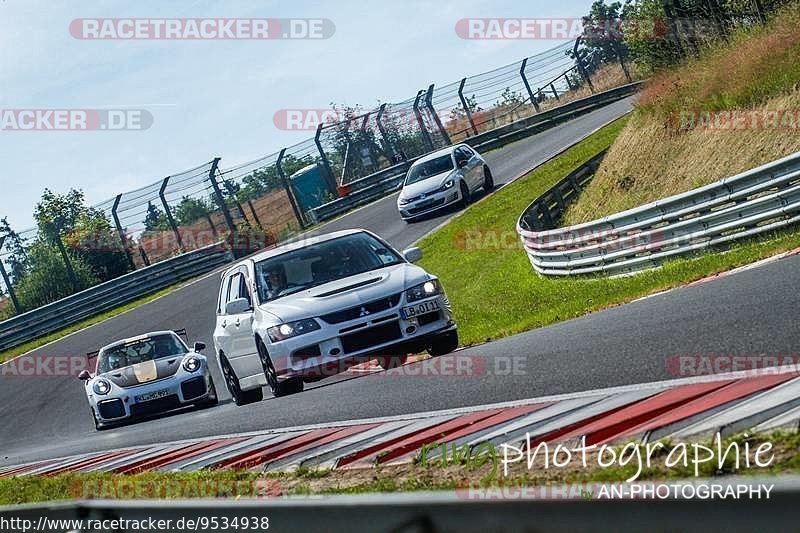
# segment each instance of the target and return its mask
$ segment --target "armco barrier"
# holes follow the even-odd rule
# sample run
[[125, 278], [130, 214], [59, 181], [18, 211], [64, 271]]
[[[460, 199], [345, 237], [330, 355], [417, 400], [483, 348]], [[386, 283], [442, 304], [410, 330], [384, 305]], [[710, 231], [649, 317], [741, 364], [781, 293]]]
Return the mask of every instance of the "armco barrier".
[[89, 317], [125, 304], [179, 282], [208, 272], [234, 259], [231, 252], [216, 243], [207, 247], [183, 254], [90, 288], [42, 307], [13, 317], [0, 323], [0, 350], [6, 350], [53, 331], [69, 326]]
[[800, 152], [714, 183], [587, 223], [555, 229], [543, 222], [541, 196], [523, 212], [517, 223], [517, 230], [534, 269], [540, 274], [559, 275], [602, 273], [622, 274], [656, 266], [666, 259], [781, 228], [800, 221]]
[[[495, 149], [553, 127], [561, 123], [624, 98], [637, 91], [644, 82], [635, 82], [568, 103], [466, 139], [465, 142], [480, 152]], [[386, 195], [396, 189], [410, 166], [418, 158], [414, 158], [349, 183], [353, 190], [350, 194], [317, 207], [309, 211], [314, 222], [325, 221], [340, 215], [354, 208]]]

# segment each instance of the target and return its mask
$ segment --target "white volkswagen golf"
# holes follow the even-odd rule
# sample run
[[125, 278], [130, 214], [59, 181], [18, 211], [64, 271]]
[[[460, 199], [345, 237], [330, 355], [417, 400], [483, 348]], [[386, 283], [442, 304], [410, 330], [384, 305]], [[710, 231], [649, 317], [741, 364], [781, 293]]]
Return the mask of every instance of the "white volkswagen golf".
[[262, 400], [262, 386], [266, 385], [278, 396], [302, 391], [304, 383], [335, 374], [366, 360], [375, 359], [385, 368], [403, 363], [408, 354], [426, 350], [433, 356], [452, 352], [458, 345], [457, 328], [452, 316], [449, 302], [438, 279], [412, 263], [422, 258], [419, 248], [408, 248], [402, 255], [377, 236], [365, 230], [346, 230], [291, 243], [243, 260], [223, 273], [217, 308], [217, 318], [214, 336], [215, 349], [228, 389], [238, 406]]
[[489, 167], [481, 156], [467, 144], [458, 144], [429, 154], [416, 161], [410, 168], [402, 185], [402, 189], [397, 201], [398, 210], [402, 219], [409, 221], [447, 206], [459, 203], [468, 204], [473, 193], [482, 187], [487, 193], [494, 188], [493, 176]]

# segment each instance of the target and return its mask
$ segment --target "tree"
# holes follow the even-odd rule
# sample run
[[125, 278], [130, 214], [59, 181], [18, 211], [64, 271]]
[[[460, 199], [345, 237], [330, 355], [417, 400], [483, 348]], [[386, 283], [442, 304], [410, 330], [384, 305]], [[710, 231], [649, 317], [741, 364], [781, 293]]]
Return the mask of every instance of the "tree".
[[144, 221], [144, 227], [145, 231], [159, 231], [168, 228], [168, 221], [165, 213], [155, 206], [152, 202], [148, 202], [147, 212]]
[[[15, 285], [17, 296], [23, 309], [34, 309], [73, 294], [74, 290], [68, 276], [66, 268], [61, 256], [57, 249], [45, 240], [40, 238], [30, 247], [29, 252], [31, 268]], [[78, 291], [96, 284], [100, 281], [93, 273], [93, 268], [78, 254], [69, 249], [68, 254], [78, 285]]]
[[206, 216], [212, 211], [207, 202], [202, 199], [184, 196], [178, 205], [175, 210], [174, 217], [178, 225], [189, 225]]
[[[83, 259], [91, 268], [94, 276], [101, 281], [107, 281], [127, 273], [130, 267], [128, 259], [118, 235], [103, 211], [85, 205], [84, 191], [72, 189], [65, 195], [54, 193], [49, 189], [45, 189], [41, 199], [35, 207], [34, 214], [39, 229], [40, 239], [47, 241], [58, 237], [69, 250]], [[40, 267], [31, 259], [31, 272]]]
[[9, 267], [8, 273], [12, 283], [22, 278], [29, 267], [29, 263], [28, 256], [25, 250], [25, 240], [11, 228], [6, 216], [0, 220], [0, 236], [5, 236], [4, 247], [9, 253], [5, 260]]

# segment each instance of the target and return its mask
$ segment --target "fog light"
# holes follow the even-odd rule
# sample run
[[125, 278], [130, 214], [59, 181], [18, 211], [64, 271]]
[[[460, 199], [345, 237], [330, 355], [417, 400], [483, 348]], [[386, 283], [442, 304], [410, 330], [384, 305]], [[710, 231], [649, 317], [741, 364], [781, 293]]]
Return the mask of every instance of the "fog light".
[[333, 356], [339, 355], [338, 354], [342, 351], [338, 348], [334, 348], [330, 350], [329, 354]]
[[415, 332], [416, 331], [416, 327], [414, 326], [408, 326], [406, 329], [406, 333], [411, 334]]

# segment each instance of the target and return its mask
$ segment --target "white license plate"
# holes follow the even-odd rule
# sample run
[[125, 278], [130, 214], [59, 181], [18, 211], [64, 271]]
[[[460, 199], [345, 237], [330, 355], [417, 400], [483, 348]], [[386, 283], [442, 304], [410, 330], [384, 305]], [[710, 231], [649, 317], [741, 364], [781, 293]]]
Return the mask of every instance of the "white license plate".
[[136, 402], [139, 403], [151, 401], [163, 398], [169, 396], [170, 392], [168, 389], [136, 396]]
[[401, 314], [404, 319], [407, 319], [433, 312], [440, 310], [440, 305], [438, 299], [436, 299], [405, 307], [401, 309]]

